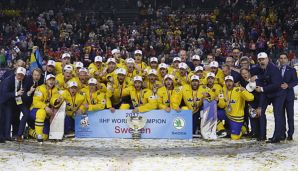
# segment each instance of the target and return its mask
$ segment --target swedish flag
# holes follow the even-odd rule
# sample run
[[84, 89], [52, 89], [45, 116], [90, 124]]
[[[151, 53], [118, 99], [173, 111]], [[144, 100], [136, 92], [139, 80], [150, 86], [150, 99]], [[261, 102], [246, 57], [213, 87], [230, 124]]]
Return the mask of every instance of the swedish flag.
[[31, 54], [30, 61], [30, 65], [29, 69], [31, 73], [34, 70], [32, 69], [38, 68], [42, 69], [42, 60], [43, 60], [39, 50], [38, 47], [34, 47], [32, 52]]

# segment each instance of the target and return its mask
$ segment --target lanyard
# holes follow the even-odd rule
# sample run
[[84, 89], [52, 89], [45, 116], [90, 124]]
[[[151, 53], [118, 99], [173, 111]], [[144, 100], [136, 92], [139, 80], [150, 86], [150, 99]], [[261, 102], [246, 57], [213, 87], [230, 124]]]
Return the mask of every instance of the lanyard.
[[[75, 107], [76, 95], [76, 93], [73, 99], [73, 96], [71, 96], [72, 104], [73, 107]], [[71, 94], [70, 91], [69, 93]]]
[[123, 82], [122, 86], [119, 82], [118, 80], [118, 88], [121, 87], [120, 90], [120, 100], [122, 97], [122, 93], [124, 85], [123, 86], [124, 82]]
[[141, 102], [142, 98], [141, 100], [142, 96], [142, 88], [140, 91], [140, 99], [136, 90], [136, 99], [137, 97], [138, 106], [140, 106]]
[[229, 97], [228, 93], [228, 89], [226, 87], [226, 95], [228, 103], [229, 106], [230, 104], [230, 100], [232, 96], [233, 90], [232, 88], [232, 90]]
[[52, 96], [52, 90], [54, 89], [50, 89], [50, 90], [51, 91], [47, 90], [48, 94], [47, 101], [51, 101], [50, 100]]
[[167, 91], [168, 101], [170, 105], [170, 98], [172, 94], [172, 92], [173, 90], [168, 91], [168, 88], [167, 90], [166, 93]]
[[90, 88], [89, 92], [90, 96], [90, 102], [92, 105], [92, 99], [93, 99], [92, 95], [93, 91], [92, 93]]
[[193, 105], [197, 107], [197, 103], [196, 99], [197, 99], [198, 90], [195, 91], [195, 95], [193, 90], [192, 89], [193, 104], [195, 104]]

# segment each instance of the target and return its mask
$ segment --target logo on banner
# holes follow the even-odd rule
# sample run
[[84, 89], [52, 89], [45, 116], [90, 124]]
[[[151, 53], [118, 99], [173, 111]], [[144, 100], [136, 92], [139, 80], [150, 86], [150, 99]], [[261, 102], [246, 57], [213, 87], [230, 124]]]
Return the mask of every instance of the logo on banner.
[[89, 121], [88, 116], [83, 116], [80, 121], [80, 126], [84, 128], [89, 126]]
[[183, 129], [185, 125], [185, 120], [184, 119], [180, 117], [176, 117], [173, 121], [173, 125], [175, 129], [176, 128], [178, 130]]

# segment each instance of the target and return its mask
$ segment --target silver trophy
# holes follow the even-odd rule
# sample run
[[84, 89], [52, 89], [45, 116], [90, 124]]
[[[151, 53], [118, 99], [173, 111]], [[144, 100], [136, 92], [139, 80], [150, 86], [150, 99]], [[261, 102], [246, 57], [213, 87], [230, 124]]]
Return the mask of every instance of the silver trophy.
[[133, 130], [132, 133], [132, 139], [140, 139], [141, 137], [141, 129], [144, 128], [145, 125], [147, 121], [147, 119], [141, 116], [128, 116], [126, 117], [128, 126]]

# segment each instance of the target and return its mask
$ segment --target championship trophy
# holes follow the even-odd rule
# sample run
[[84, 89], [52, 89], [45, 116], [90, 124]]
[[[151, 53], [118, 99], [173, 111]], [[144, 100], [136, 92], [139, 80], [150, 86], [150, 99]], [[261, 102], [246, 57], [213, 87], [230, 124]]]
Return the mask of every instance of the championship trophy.
[[145, 125], [147, 121], [147, 119], [141, 116], [128, 116], [126, 117], [128, 126], [133, 130], [131, 134], [132, 134], [132, 139], [140, 139], [141, 137], [141, 129], [144, 128]]

